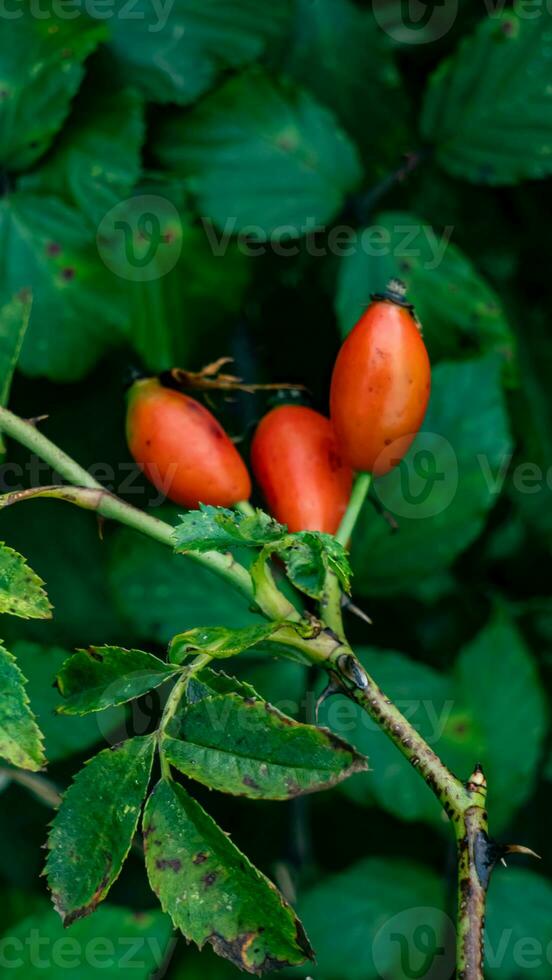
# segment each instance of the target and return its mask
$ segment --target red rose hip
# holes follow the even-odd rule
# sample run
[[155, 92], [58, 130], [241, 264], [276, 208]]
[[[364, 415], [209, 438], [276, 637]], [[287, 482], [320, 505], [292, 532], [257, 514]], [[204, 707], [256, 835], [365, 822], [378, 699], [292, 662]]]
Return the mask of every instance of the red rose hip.
[[229, 437], [211, 412], [196, 400], [180, 392], [163, 387], [154, 378], [135, 382], [129, 392], [126, 429], [129, 449], [135, 460], [151, 482], [171, 500], [188, 508], [196, 508], [201, 503], [228, 507], [242, 500], [247, 500], [251, 492], [251, 481], [245, 464]]
[[260, 422], [252, 442], [251, 457], [253, 471], [272, 515], [279, 521], [287, 525], [290, 531], [313, 530], [335, 534], [348, 503], [352, 482], [352, 471], [342, 457], [331, 422], [321, 414], [305, 406], [293, 405], [282, 405], [269, 412]]
[[392, 281], [384, 295], [374, 299], [344, 342], [337, 357], [332, 377], [330, 398], [331, 416], [344, 455], [354, 470], [380, 476], [392, 469], [407, 452], [423, 421], [429, 400], [431, 377], [429, 357], [411, 306], [405, 302], [403, 285]]

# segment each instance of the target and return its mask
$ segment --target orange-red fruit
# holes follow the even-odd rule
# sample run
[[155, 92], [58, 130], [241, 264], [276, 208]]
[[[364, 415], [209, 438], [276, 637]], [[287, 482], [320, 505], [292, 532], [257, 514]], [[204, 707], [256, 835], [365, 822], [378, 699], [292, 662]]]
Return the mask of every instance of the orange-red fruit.
[[251, 492], [251, 481], [245, 464], [229, 437], [214, 416], [198, 401], [180, 392], [162, 387], [155, 379], [148, 379], [134, 384], [130, 390], [127, 415], [127, 438], [129, 449], [135, 460], [155, 487], [171, 500], [188, 508], [195, 508], [201, 503], [229, 507], [241, 500], [247, 500]]
[[254, 437], [251, 450], [251, 459], [253, 471], [272, 515], [279, 521], [287, 525], [290, 531], [313, 530], [335, 534], [348, 504], [352, 482], [352, 470], [344, 462], [330, 420], [308, 407], [293, 405], [282, 405], [272, 410], [261, 420]]
[[431, 375], [429, 358], [418, 326], [409, 309], [390, 300], [384, 299], [372, 302], [344, 342], [336, 360], [332, 377], [330, 403], [332, 420], [345, 457], [356, 471], [370, 472], [376, 476], [384, 475], [395, 466], [406, 453], [422, 423], [429, 399]]

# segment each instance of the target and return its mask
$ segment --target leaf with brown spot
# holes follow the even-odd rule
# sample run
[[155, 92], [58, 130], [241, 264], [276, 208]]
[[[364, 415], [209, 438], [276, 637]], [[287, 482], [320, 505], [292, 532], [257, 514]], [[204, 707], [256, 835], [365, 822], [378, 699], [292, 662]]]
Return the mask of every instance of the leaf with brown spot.
[[[300, 965], [313, 955], [310, 945], [293, 911], [271, 882], [254, 867], [206, 812], [177, 784], [160, 780], [146, 805], [143, 822], [146, 864], [151, 887], [158, 896], [162, 906], [187, 939], [195, 942], [200, 948], [208, 941], [218, 954], [230, 960], [240, 969], [258, 975], [283, 967]], [[154, 824], [159, 840], [154, 840], [149, 829]], [[175, 861], [180, 861], [180, 869], [175, 869]]]
[[101, 751], [79, 772], [64, 796], [59, 810], [53, 822], [48, 840], [48, 856], [45, 870], [54, 905], [66, 924], [91, 913], [104, 898], [119, 874], [132, 842], [151, 773], [155, 744], [154, 736], [131, 738], [114, 748]]
[[65, 701], [57, 710], [60, 714], [81, 715], [130, 701], [159, 686], [176, 673], [177, 669], [149, 653], [138, 650], [129, 650], [118, 647], [106, 646], [81, 650], [65, 661], [57, 677], [57, 686]]
[[236, 693], [214, 694], [181, 706], [162, 740], [161, 749], [166, 760], [181, 772], [212, 788], [228, 793], [260, 799], [282, 800], [328, 788], [342, 781], [352, 774], [368, 769], [367, 760], [351, 746], [328, 730], [295, 721], [262, 700], [245, 699]]
[[27, 619], [48, 619], [52, 617], [51, 606], [43, 587], [44, 583], [34, 571], [28, 566], [25, 558], [5, 544], [0, 543], [0, 613], [6, 613]]
[[30, 708], [25, 686], [25, 678], [18, 666], [15, 657], [0, 644], [0, 686], [2, 693], [0, 701], [0, 756], [17, 767], [33, 771], [40, 770], [45, 764], [43, 737]]

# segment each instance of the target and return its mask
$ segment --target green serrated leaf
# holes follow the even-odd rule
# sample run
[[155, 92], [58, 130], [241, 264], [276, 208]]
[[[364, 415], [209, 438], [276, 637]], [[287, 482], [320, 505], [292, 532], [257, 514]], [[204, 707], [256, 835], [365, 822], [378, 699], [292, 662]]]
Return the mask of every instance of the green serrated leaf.
[[341, 260], [336, 301], [336, 308], [343, 336], [350, 331], [368, 305], [372, 294], [383, 292], [390, 279], [399, 278], [405, 283], [409, 302], [413, 303], [424, 331], [424, 337], [432, 361], [446, 357], [464, 357], [476, 353], [498, 352], [508, 363], [516, 358], [516, 342], [504, 309], [498, 296], [477, 271], [468, 257], [455, 245], [450, 242], [452, 227], [438, 230], [412, 213], [405, 212], [384, 212], [375, 215], [370, 229], [365, 229], [360, 235], [372, 235], [373, 247], [357, 248]]
[[54, 197], [36, 195], [22, 191], [11, 194], [0, 202], [0, 290], [24, 297], [33, 295], [32, 315], [19, 360], [19, 368], [27, 374], [65, 381], [80, 378], [117, 339], [117, 330], [124, 322], [126, 314], [121, 284], [104, 265], [98, 253], [94, 234], [81, 214]]
[[287, 236], [299, 237], [315, 226], [330, 221], [339, 211], [347, 194], [354, 189], [362, 175], [357, 149], [340, 128], [331, 112], [321, 106], [306, 92], [287, 82], [272, 80], [259, 68], [232, 79], [205, 99], [189, 113], [169, 119], [160, 129], [156, 152], [162, 164], [174, 174], [185, 179], [196, 200], [199, 214], [210, 218], [219, 229], [230, 235], [253, 225], [253, 234], [262, 239], [284, 226]]
[[42, 587], [44, 583], [28, 565], [25, 558], [6, 545], [0, 542], [0, 613], [6, 613], [26, 619], [50, 619], [52, 615], [51, 607], [45, 591]]
[[11, 646], [17, 661], [28, 680], [28, 692], [34, 712], [44, 736], [47, 760], [51, 763], [88, 751], [101, 740], [111, 739], [112, 735], [125, 721], [124, 708], [107, 710], [103, 716], [92, 715], [80, 717], [57, 714], [60, 699], [55, 683], [56, 674], [60, 671], [68, 656], [68, 651], [62, 648], [24, 641], [17, 641]]
[[25, 688], [26, 680], [18, 666], [15, 657], [0, 644], [0, 688], [2, 692], [0, 703], [0, 756], [16, 767], [38, 772], [46, 763], [43, 745], [43, 737], [29, 704], [29, 699]]
[[79, 87], [84, 72], [83, 61], [107, 35], [105, 24], [95, 23], [83, 14], [69, 18], [48, 11], [45, 16], [35, 16], [34, 10], [24, 8], [3, 19], [2, 42], [0, 57], [1, 96], [0, 101], [0, 159], [3, 167], [10, 171], [27, 169], [45, 152], [62, 123], [69, 109], [71, 99]]
[[299, 590], [316, 599], [321, 599], [328, 572], [334, 573], [344, 591], [350, 592], [351, 570], [347, 553], [343, 547], [333, 536], [322, 532], [307, 531], [296, 533], [283, 540], [281, 546], [275, 549], [279, 556], [284, 560], [289, 578]]
[[423, 137], [435, 145], [437, 159], [448, 172], [476, 183], [499, 185], [516, 184], [525, 179], [543, 178], [552, 173], [552, 117], [550, 110], [550, 38], [541, 18], [508, 11], [483, 18], [474, 35], [464, 40], [455, 54], [440, 65], [432, 77], [426, 95], [421, 124]]
[[99, 908], [93, 918], [77, 921], [66, 932], [57, 913], [48, 909], [29, 915], [29, 894], [25, 893], [26, 918], [16, 924], [9, 925], [9, 929], [0, 940], [0, 946], [6, 950], [11, 949], [15, 956], [5, 956], [0, 975], [3, 979], [25, 980], [35, 972], [39, 972], [42, 980], [59, 980], [66, 970], [78, 972], [79, 980], [95, 980], [103, 974], [107, 977], [112, 971], [125, 980], [151, 980], [170, 953], [172, 927], [169, 918], [157, 910], [138, 910], [107, 904]]
[[228, 675], [224, 671], [207, 668], [192, 677], [186, 689], [186, 698], [189, 703], [194, 703], [206, 697], [211, 697], [220, 694], [236, 693], [245, 698], [264, 700], [257, 692], [251, 684]]
[[66, 924], [90, 914], [105, 897], [120, 872], [134, 837], [152, 768], [155, 746], [155, 736], [133, 738], [99, 753], [79, 772], [64, 796], [51, 828], [48, 840], [48, 855], [45, 871], [54, 906]]
[[64, 700], [63, 704], [57, 708], [58, 713], [68, 715], [82, 715], [128, 702], [159, 686], [175, 674], [175, 669], [152, 654], [138, 650], [129, 650], [118, 647], [106, 646], [79, 651], [65, 661], [57, 677], [57, 686]]
[[18, 186], [22, 189], [57, 196], [85, 215], [96, 233], [99, 222], [109, 210], [130, 192], [140, 173], [141, 164], [140, 153], [144, 135], [143, 105], [137, 93], [131, 90], [102, 92], [97, 85], [90, 85], [76, 100], [74, 110], [48, 158], [37, 170], [21, 179]]
[[168, 761], [180, 771], [214, 789], [227, 793], [259, 799], [283, 800], [328, 788], [367, 768], [367, 761], [357, 751], [326, 729], [296, 722], [262, 700], [245, 699], [233, 693], [202, 699], [183, 708], [175, 717], [162, 744], [162, 751]]
[[478, 360], [439, 364], [433, 372], [430, 406], [423, 427], [406, 457], [391, 473], [375, 481], [374, 490], [383, 509], [396, 518], [401, 532], [394, 534], [384, 520], [370, 508], [364, 509], [353, 540], [352, 559], [356, 590], [370, 594], [418, 593], [420, 580], [445, 569], [481, 532], [489, 511], [498, 500], [505, 474], [503, 467], [509, 463], [512, 444], [502, 390], [500, 360], [495, 356], [489, 355]]
[[258, 508], [252, 516], [222, 508], [200, 504], [200, 509], [181, 516], [181, 522], [175, 529], [174, 534], [175, 550], [180, 553], [191, 551], [202, 552], [212, 550], [224, 551], [234, 547], [261, 548], [265, 545], [277, 542], [287, 533], [286, 528]]
[[256, 645], [271, 636], [282, 625], [276, 622], [240, 629], [229, 629], [225, 627], [204, 627], [191, 629], [174, 637], [169, 647], [169, 660], [175, 664], [181, 664], [191, 652], [199, 650], [209, 654], [212, 658], [222, 658], [231, 657], [244, 651]]
[[176, 0], [169, 6], [156, 7], [147, 0], [135, 0], [131, 15], [125, 15], [127, 0], [116, 0], [114, 14], [110, 21], [111, 35], [109, 50], [112, 56], [106, 68], [108, 75], [139, 87], [150, 101], [188, 104], [213, 87], [221, 73], [255, 61], [263, 52], [268, 43], [283, 34], [288, 24], [290, 9], [290, 0], [279, 0], [276, 4], [261, 8], [255, 0]]
[[146, 865], [151, 886], [175, 924], [187, 938], [201, 946], [208, 941], [217, 953], [247, 972], [259, 975], [274, 969], [300, 964], [313, 956], [309, 943], [293, 911], [269, 880], [256, 869], [205, 811], [177, 784], [160, 781], [146, 804], [143, 824]]

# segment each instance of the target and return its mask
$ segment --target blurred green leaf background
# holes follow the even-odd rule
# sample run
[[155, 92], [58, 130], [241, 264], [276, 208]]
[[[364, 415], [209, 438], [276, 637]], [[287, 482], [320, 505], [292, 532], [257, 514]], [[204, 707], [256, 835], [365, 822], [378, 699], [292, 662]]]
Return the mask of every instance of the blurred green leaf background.
[[[349, 615], [348, 630], [372, 674], [463, 779], [480, 760], [488, 775], [491, 830], [505, 840], [528, 844], [543, 856], [538, 868], [520, 859], [494, 874], [489, 897], [487, 965], [489, 977], [512, 980], [548, 978], [552, 960], [552, 869], [547, 816], [552, 805], [549, 705], [552, 659], [550, 552], [552, 545], [552, 352], [548, 214], [552, 200], [552, 20], [547, 5], [426, 4], [396, 0], [182, 0], [97, 3], [19, 4], [0, 15], [0, 399], [26, 418], [47, 415], [40, 428], [110, 488], [137, 506], [157, 509], [162, 501], [136, 472], [124, 441], [125, 384], [132, 368], [157, 373], [177, 365], [194, 370], [226, 354], [247, 381], [305, 383], [313, 406], [326, 413], [330, 371], [340, 343], [370, 299], [393, 275], [403, 278], [420, 317], [434, 368], [432, 397], [424, 428], [403, 467], [376, 483], [352, 548], [355, 602], [373, 618], [372, 627]], [[394, 980], [423, 975], [415, 940], [410, 967], [389, 929], [396, 918], [405, 935], [416, 936], [417, 910], [426, 907], [454, 914], [454, 849], [434, 798], [390, 743], [354, 706], [331, 699], [320, 718], [369, 756], [371, 768], [337, 789], [298, 801], [272, 804], [209, 795], [209, 811], [297, 906], [319, 959], [294, 975], [322, 980]], [[1, 512], [0, 535], [45, 581], [54, 609], [53, 621], [26, 623], [2, 616], [2, 640], [16, 654], [47, 743], [48, 781], [63, 791], [84, 759], [124, 735], [150, 731], [162, 696], [154, 691], [137, 705], [84, 719], [56, 717], [53, 678], [67, 651], [90, 644], [115, 643], [162, 653], [172, 635], [197, 625], [248, 626], [252, 614], [226, 586], [131, 531], [98, 526], [93, 516], [44, 499]], [[35, 975], [61, 980], [71, 957], [39, 876], [50, 808], [3, 768], [0, 772], [0, 898], [3, 911], [0, 978]], [[152, 976], [160, 967], [171, 980], [238, 976], [234, 967], [176, 942], [146, 883], [142, 860], [133, 852], [106, 905], [64, 935], [77, 941], [79, 977]], [[286, 712], [307, 718], [324, 679], [295, 665], [252, 654], [239, 661], [239, 672]], [[252, 431], [269, 404], [264, 395], [239, 394], [210, 402], [246, 456]], [[10, 442], [0, 458], [1, 491], [52, 481], [48, 469]], [[81, 959], [97, 936], [112, 944], [111, 955]], [[40, 967], [27, 937], [46, 939]], [[119, 939], [138, 940], [135, 963]]]

